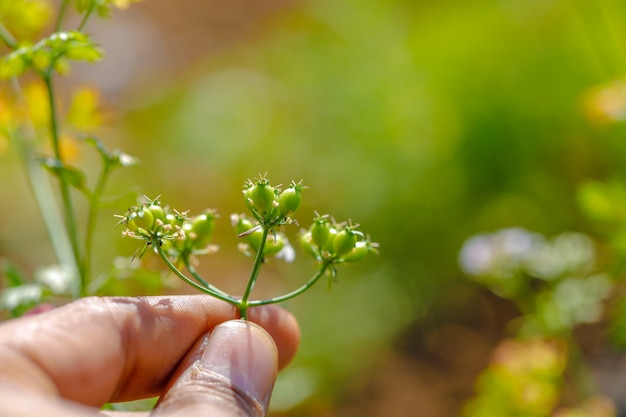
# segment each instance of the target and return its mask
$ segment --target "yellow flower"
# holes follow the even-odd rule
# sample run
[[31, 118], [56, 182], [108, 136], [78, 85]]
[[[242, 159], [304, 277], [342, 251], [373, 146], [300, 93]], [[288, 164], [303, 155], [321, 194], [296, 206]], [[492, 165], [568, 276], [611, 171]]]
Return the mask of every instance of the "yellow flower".
[[99, 99], [100, 95], [98, 91], [92, 88], [84, 87], [74, 93], [66, 118], [66, 120], [71, 126], [80, 130], [92, 130], [102, 124], [102, 116], [99, 110]]
[[80, 153], [80, 145], [75, 137], [66, 134], [62, 134], [59, 140], [59, 147], [61, 155], [61, 159], [65, 162], [75, 161], [78, 157]]
[[16, 115], [19, 121], [23, 121], [30, 120], [36, 129], [47, 129], [49, 122], [49, 117], [50, 108], [46, 89], [43, 83], [39, 82], [33, 82], [24, 87], [23, 92], [25, 107], [21, 106], [18, 108], [19, 114]]

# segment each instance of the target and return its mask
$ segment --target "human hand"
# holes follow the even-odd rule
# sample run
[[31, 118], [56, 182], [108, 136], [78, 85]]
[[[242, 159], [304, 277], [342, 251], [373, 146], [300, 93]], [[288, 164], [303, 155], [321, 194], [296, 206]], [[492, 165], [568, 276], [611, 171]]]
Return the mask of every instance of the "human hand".
[[[85, 298], [45, 313], [7, 321], [0, 326], [0, 416], [85, 417], [106, 414], [97, 410], [105, 403], [160, 396], [159, 402], [151, 415], [162, 417], [181, 416], [242, 417], [265, 416], [277, 371], [293, 358], [299, 342], [299, 327], [291, 314], [275, 305], [250, 309], [250, 321], [237, 320], [236, 308], [208, 296], [135, 297]], [[135, 416], [148, 414], [107, 412], [111, 415]]]

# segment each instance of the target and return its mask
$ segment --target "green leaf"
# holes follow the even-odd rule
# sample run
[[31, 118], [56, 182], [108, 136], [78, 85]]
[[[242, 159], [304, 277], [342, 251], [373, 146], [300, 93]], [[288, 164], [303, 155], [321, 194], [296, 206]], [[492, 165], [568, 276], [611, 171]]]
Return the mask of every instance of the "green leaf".
[[67, 184], [85, 192], [87, 191], [85, 185], [85, 177], [83, 173], [80, 169], [66, 165], [57, 159], [51, 158], [41, 158], [41, 164], [51, 173]]
[[49, 51], [42, 49], [37, 49], [31, 54], [30, 58], [30, 62], [33, 68], [38, 71], [42, 72], [46, 70], [50, 65], [52, 61], [52, 57]]
[[101, 59], [103, 55], [101, 50], [95, 45], [91, 43], [81, 41], [68, 44], [64, 56], [70, 59], [78, 61], [82, 61], [93, 62], [97, 61]]
[[110, 152], [99, 138], [92, 136], [81, 138], [85, 143], [95, 148], [102, 157], [106, 164], [110, 165], [112, 167], [116, 166], [127, 167], [137, 166], [140, 160], [117, 149]]
[[0, 78], [7, 78], [22, 75], [30, 66], [40, 73], [51, 67], [62, 75], [68, 72], [67, 60], [94, 62], [102, 58], [103, 52], [90, 38], [87, 34], [76, 31], [67, 32], [57, 32], [33, 45], [23, 46], [4, 57], [0, 63]]
[[27, 48], [20, 48], [5, 56], [0, 62], [0, 78], [5, 79], [22, 75], [28, 67], [30, 62], [30, 56], [33, 53]]
[[111, 153], [100, 139], [94, 136], [88, 136], [80, 139], [85, 143], [95, 148], [98, 152], [105, 160], [109, 160], [113, 158]]
[[54, 66], [54, 70], [60, 75], [65, 75], [69, 73], [71, 68], [70, 67], [69, 63], [66, 59], [62, 58], [60, 58], [55, 61]]
[[77, 31], [55, 32], [48, 38], [41, 41], [36, 45], [37, 48], [48, 49], [56, 58], [64, 57], [75, 60], [93, 62], [102, 58], [102, 50], [94, 43], [87, 34]]

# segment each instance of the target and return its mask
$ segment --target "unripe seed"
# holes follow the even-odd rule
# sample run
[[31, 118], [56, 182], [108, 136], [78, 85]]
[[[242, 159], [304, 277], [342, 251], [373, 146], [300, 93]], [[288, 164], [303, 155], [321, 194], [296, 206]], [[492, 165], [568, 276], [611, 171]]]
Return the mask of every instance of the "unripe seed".
[[286, 216], [293, 213], [298, 209], [300, 205], [302, 200], [301, 191], [296, 187], [290, 187], [285, 190], [281, 193], [278, 201], [279, 203], [279, 208], [282, 215]]
[[132, 219], [135, 223], [138, 229], [142, 229], [146, 232], [151, 232], [154, 224], [154, 217], [151, 211], [146, 207], [144, 207], [136, 212], [136, 216]]
[[355, 243], [354, 248], [343, 257], [343, 261], [348, 262], [356, 262], [361, 260], [365, 258], [370, 251], [370, 247], [366, 241], [359, 241]]
[[149, 210], [153, 217], [155, 222], [158, 220], [162, 221], [160, 222], [165, 222], [165, 214], [162, 207], [157, 203], [153, 203], [147, 206], [147, 210]]
[[251, 220], [245, 216], [243, 215], [238, 215], [236, 219], [235, 228], [237, 234], [240, 235], [244, 234], [244, 233], [248, 232], [256, 226], [256, 224]]
[[275, 236], [269, 235], [265, 243], [263, 254], [267, 256], [276, 254], [282, 250], [285, 244], [285, 239], [283, 235], [277, 232]]
[[357, 239], [357, 237], [353, 230], [349, 228], [345, 228], [338, 232], [334, 240], [333, 246], [334, 254], [341, 257], [347, 254], [354, 249]]
[[338, 231], [334, 227], [330, 227], [329, 229], [329, 233], [327, 237], [326, 241], [322, 248], [325, 251], [330, 252], [334, 252], [334, 244]]
[[319, 247], [323, 248], [325, 244], [329, 237], [331, 228], [328, 219], [324, 217], [319, 217], [314, 219], [314, 223], [311, 227], [311, 234], [313, 242]]
[[254, 208], [256, 209], [259, 214], [267, 213], [273, 208], [273, 204], [275, 199], [275, 195], [274, 188], [266, 182], [258, 182], [246, 190], [245, 193], [246, 197], [250, 199]]
[[310, 231], [306, 231], [301, 234], [299, 239], [301, 248], [303, 252], [310, 256], [314, 257], [316, 259], [320, 259], [318, 247], [314, 244], [311, 233]]
[[210, 242], [214, 229], [215, 219], [215, 215], [211, 212], [206, 212], [199, 215], [194, 218], [191, 223], [191, 232], [195, 234], [194, 240], [194, 244], [199, 248], [203, 248]]
[[256, 252], [259, 248], [261, 245], [262, 240], [263, 236], [263, 230], [260, 228], [253, 232], [243, 237], [244, 241], [249, 244], [252, 249]]

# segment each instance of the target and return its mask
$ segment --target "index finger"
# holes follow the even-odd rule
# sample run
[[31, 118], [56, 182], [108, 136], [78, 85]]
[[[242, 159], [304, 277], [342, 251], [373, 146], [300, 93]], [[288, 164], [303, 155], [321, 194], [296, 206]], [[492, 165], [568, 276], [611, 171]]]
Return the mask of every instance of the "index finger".
[[[176, 366], [198, 339], [218, 324], [239, 317], [236, 309], [231, 305], [208, 296], [192, 296], [85, 298], [43, 314], [10, 321], [0, 326], [0, 375], [9, 382], [97, 407], [109, 401], [123, 401], [159, 395]], [[299, 332], [296, 320], [286, 311], [274, 305], [251, 310], [250, 318], [265, 328], [275, 341], [279, 351], [279, 365], [284, 366], [294, 356], [299, 340]]]

